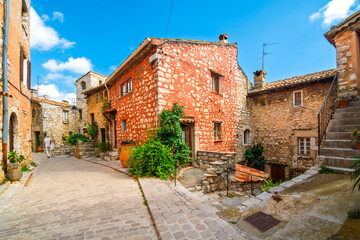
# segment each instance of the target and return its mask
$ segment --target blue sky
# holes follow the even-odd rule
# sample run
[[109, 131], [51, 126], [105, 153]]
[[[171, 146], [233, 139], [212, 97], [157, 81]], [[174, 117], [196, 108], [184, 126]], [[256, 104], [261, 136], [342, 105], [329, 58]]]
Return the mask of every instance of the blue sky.
[[[175, 0], [167, 34], [167, 38], [177, 38], [212, 41], [218, 41], [219, 34], [228, 33], [230, 42], [236, 42], [238, 46], [238, 61], [251, 81], [254, 71], [261, 69], [262, 43], [280, 43], [268, 46], [267, 51], [272, 54], [266, 55], [265, 66], [267, 73], [267, 81], [275, 81], [294, 76], [335, 68], [335, 49], [322, 35], [350, 14], [360, 8], [357, 0], [305, 0], [299, 1], [279, 0], [275, 1], [265, 0], [230, 0], [222, 2], [209, 0]], [[31, 40], [32, 86], [36, 88], [38, 76], [41, 84], [40, 94], [46, 94], [57, 100], [74, 98], [75, 87], [73, 82], [90, 69], [108, 76], [146, 37], [164, 37], [172, 0], [144, 1], [97, 0], [64, 0], [60, 1], [32, 0], [31, 21]]]

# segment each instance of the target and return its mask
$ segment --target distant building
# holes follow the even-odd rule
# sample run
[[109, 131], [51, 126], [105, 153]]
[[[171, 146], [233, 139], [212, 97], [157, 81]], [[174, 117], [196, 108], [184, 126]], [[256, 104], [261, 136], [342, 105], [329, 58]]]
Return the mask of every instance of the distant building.
[[[12, 151], [16, 151], [25, 156], [28, 162], [32, 162], [31, 151], [31, 146], [32, 142], [31, 135], [31, 115], [30, 92], [31, 83], [30, 76], [31, 67], [30, 60], [30, 46], [29, 42], [30, 30], [30, 0], [12, 0], [10, 1], [0, 1], [0, 22], [2, 29], [0, 32], [1, 47], [0, 48], [0, 73], [2, 81], [0, 81], [1, 95], [4, 96], [5, 89], [4, 88], [4, 66], [3, 57], [6, 50], [4, 47], [5, 38], [4, 31], [6, 27], [5, 18], [9, 17], [7, 57], [7, 70], [8, 86], [6, 90], [8, 90], [8, 133], [7, 152]], [[4, 127], [3, 123], [4, 117], [4, 97], [0, 97], [0, 116], [1, 138], [3, 141]], [[9, 5], [9, 13], [6, 17], [5, 11], [7, 2]], [[4, 169], [3, 156], [0, 153], [1, 163]], [[2, 152], [4, 151], [2, 143], [0, 146]]]
[[84, 75], [78, 79], [77, 79], [75, 83], [76, 87], [76, 107], [78, 111], [79, 117], [81, 122], [79, 126], [80, 130], [80, 131], [83, 135], [85, 129], [87, 128], [87, 123], [89, 114], [88, 113], [88, 109], [86, 97], [83, 93], [85, 91], [98, 86], [105, 82], [105, 81], [107, 77], [98, 73], [91, 71], [90, 71]]

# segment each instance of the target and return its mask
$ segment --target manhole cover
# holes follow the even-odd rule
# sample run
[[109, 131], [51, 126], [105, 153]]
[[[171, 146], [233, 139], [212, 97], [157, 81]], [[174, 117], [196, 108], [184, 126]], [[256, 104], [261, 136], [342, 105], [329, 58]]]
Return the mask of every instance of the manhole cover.
[[261, 211], [258, 212], [244, 219], [245, 221], [249, 223], [254, 227], [258, 229], [259, 231], [264, 232], [275, 226], [280, 223], [280, 221], [273, 217]]

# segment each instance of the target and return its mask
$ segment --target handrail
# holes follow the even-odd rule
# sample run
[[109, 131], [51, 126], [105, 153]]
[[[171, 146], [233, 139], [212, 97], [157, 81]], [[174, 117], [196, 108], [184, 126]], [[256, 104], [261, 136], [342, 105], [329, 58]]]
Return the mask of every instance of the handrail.
[[337, 72], [334, 77], [331, 85], [326, 97], [320, 110], [318, 114], [318, 155], [320, 155], [320, 148], [322, 141], [326, 136], [326, 131], [332, 117], [335, 111], [336, 106], [337, 92], [337, 88], [333, 86], [338, 84], [337, 83]]

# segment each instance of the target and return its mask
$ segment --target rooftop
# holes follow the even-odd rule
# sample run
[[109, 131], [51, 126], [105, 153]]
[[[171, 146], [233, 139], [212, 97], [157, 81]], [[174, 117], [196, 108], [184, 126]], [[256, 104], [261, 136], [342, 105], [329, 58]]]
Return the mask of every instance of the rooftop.
[[267, 91], [271, 92], [279, 90], [281, 90], [292, 87], [302, 84], [304, 84], [316, 82], [334, 77], [336, 73], [336, 69], [333, 69], [329, 70], [298, 76], [277, 81], [266, 83], [264, 87], [259, 89], [254, 89], [249, 91], [249, 95], [255, 95], [258, 93], [266, 93]]
[[43, 103], [45, 103], [53, 105], [67, 107], [71, 107], [72, 105], [62, 102], [60, 102], [48, 99], [49, 98], [41, 97], [33, 97], [32, 100], [36, 102]]

